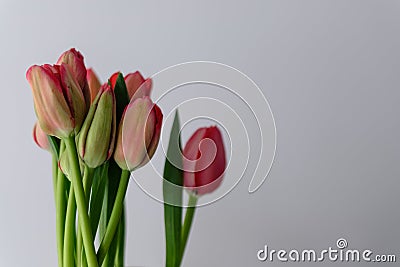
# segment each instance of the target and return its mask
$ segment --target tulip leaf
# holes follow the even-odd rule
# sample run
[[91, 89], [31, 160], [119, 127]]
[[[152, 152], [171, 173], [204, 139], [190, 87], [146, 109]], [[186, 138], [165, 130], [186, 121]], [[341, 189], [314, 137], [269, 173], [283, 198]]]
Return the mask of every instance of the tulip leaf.
[[107, 163], [95, 169], [94, 177], [93, 181], [92, 190], [92, 194], [90, 200], [90, 214], [91, 228], [94, 236], [96, 234], [99, 223], [105, 191], [106, 183], [107, 181], [108, 163]]
[[119, 123], [125, 108], [129, 103], [129, 97], [127, 89], [123, 75], [119, 73], [114, 87], [114, 91], [116, 99], [116, 113], [117, 123]]
[[48, 138], [52, 152], [57, 156], [57, 161], [58, 159], [60, 147], [60, 139], [57, 138], [53, 136], [48, 136]]
[[125, 242], [125, 206], [124, 206], [121, 217], [120, 222], [118, 226], [118, 230], [116, 235], [118, 236], [117, 248], [116, 253], [115, 259], [114, 266], [125, 266], [124, 263]]
[[180, 126], [178, 111], [176, 111], [174, 121], [172, 126], [164, 169], [163, 191], [164, 203], [164, 218], [165, 226], [166, 248], [166, 267], [177, 267], [180, 261], [182, 218], [182, 191], [183, 179], [182, 164], [181, 149]]

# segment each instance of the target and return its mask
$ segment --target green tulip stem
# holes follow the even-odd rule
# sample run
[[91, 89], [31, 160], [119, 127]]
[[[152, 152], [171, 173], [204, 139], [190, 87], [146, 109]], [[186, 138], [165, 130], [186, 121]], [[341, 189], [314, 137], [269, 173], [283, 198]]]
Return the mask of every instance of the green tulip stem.
[[[94, 169], [90, 168], [89, 167], [85, 165], [84, 175], [83, 180], [84, 192], [85, 190], [86, 205], [90, 204], [89, 203], [90, 193], [90, 189], [93, 181], [93, 177]], [[78, 266], [82, 266], [82, 261], [85, 256], [85, 253], [83, 249], [82, 245], [83, 238], [81, 232], [81, 227], [78, 227], [77, 232], [77, 260]], [[79, 217], [78, 220], [80, 219]]]
[[75, 231], [76, 209], [76, 205], [74, 193], [74, 188], [75, 187], [71, 186], [69, 192], [65, 224], [64, 240], [63, 255], [63, 267], [71, 266], [75, 266], [74, 263], [74, 245]]
[[58, 171], [58, 157], [55, 152], [52, 151], [51, 153], [52, 155], [52, 170], [53, 184], [53, 188], [55, 204], [57, 205], [57, 189], [58, 183], [57, 185]]
[[187, 241], [190, 231], [192, 224], [193, 218], [195, 213], [198, 197], [195, 195], [190, 193], [189, 196], [188, 204], [188, 208], [187, 208], [183, 225], [182, 230], [181, 249], [179, 265], [181, 263], [184, 254]]
[[83, 244], [84, 246], [88, 264], [89, 267], [98, 267], [99, 265], [97, 261], [94, 245], [94, 241], [91, 228], [86, 201], [80, 169], [74, 135], [66, 139], [65, 140], [66, 145], [70, 159], [71, 169], [71, 179], [77, 206], [79, 217], [79, 224], [81, 229], [83, 240]]
[[[63, 172], [59, 170], [57, 172], [57, 176], [56, 181], [57, 179], [56, 192], [56, 229], [57, 245], [58, 259], [58, 263], [59, 267], [63, 267], [63, 249], [64, 231], [66, 215], [66, 207], [65, 184], [65, 179]], [[57, 159], [55, 165], [58, 166]]]
[[130, 172], [126, 170], [123, 170], [121, 176], [120, 182], [114, 204], [108, 224], [106, 230], [105, 234], [98, 250], [97, 256], [99, 265], [101, 266], [107, 254], [114, 237], [120, 221], [123, 209], [124, 200], [129, 182]]

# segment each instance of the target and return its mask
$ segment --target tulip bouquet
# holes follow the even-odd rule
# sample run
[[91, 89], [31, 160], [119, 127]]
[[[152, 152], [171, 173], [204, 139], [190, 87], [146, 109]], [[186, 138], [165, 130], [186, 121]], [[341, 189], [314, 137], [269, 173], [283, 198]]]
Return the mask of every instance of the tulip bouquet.
[[[26, 76], [32, 90], [35, 110], [38, 120], [34, 127], [33, 136], [38, 146], [50, 152], [52, 156], [53, 182], [56, 211], [56, 227], [58, 266], [70, 267], [79, 266], [124, 266], [125, 238], [125, 214], [124, 201], [131, 173], [149, 162], [156, 150], [160, 138], [163, 115], [160, 108], [151, 101], [152, 79], [145, 79], [138, 71], [124, 76], [120, 72], [116, 72], [102, 85], [92, 69], [86, 69], [82, 55], [73, 48], [62, 54], [55, 64], [33, 65], [28, 70]], [[179, 117], [177, 112], [172, 127], [165, 165], [163, 185], [166, 251], [166, 267], [176, 267], [181, 265], [197, 202], [199, 196], [214, 191], [220, 184], [226, 167], [224, 146], [221, 134], [217, 127], [201, 128], [196, 131], [181, 151], [181, 145]], [[186, 213], [183, 220], [183, 194], [185, 190], [189, 195]]]

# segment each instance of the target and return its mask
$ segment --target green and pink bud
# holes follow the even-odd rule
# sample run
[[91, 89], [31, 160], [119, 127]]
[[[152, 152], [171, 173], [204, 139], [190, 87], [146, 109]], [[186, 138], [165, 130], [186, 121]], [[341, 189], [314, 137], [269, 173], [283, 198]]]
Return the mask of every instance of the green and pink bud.
[[41, 129], [40, 125], [36, 122], [33, 129], [33, 138], [36, 144], [41, 148], [45, 150], [50, 151], [50, 143], [47, 134]]
[[100, 89], [90, 108], [86, 118], [83, 124], [80, 132], [77, 137], [77, 142], [78, 152], [81, 158], [86, 164], [88, 167], [95, 168], [102, 164], [111, 157], [114, 147], [116, 131], [116, 102], [114, 92], [108, 84], [104, 84]]
[[147, 96], [130, 102], [130, 104], [126, 107], [119, 126], [117, 139], [114, 156], [115, 160], [121, 169], [132, 171], [146, 164], [151, 159], [155, 152], [160, 138], [163, 115], [159, 107], [150, 100]]
[[83, 93], [73, 73], [68, 65], [63, 64], [61, 65], [45, 65], [41, 66], [35, 65], [28, 69], [26, 76], [32, 90], [35, 110], [40, 126], [46, 134], [62, 138], [66, 138], [79, 131], [87, 111]]

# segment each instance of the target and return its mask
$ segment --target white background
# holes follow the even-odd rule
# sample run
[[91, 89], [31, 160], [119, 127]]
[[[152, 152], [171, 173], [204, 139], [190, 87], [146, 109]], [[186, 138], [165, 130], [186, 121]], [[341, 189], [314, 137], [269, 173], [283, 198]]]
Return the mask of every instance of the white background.
[[[127, 72], [138, 69], [147, 76], [174, 64], [195, 60], [209, 60], [228, 64], [246, 73], [259, 85], [268, 99], [275, 116], [278, 135], [278, 148], [275, 162], [267, 181], [256, 194], [247, 194], [248, 181], [244, 181], [226, 197], [214, 204], [198, 210], [183, 266], [284, 266], [257, 261], [256, 252], [266, 244], [275, 249], [324, 249], [335, 244], [338, 237], [346, 238], [351, 248], [370, 249], [377, 253], [397, 254], [400, 261], [399, 170], [400, 151], [399, 94], [400, 82], [400, 1], [351, 0], [347, 1], [306, 0], [302, 1], [158, 1], [2, 1], [0, 5], [0, 35], [1, 119], [0, 238], [0, 266], [56, 266], [55, 219], [51, 179], [50, 156], [36, 147], [30, 134], [35, 120], [31, 92], [25, 78], [25, 72], [30, 65], [54, 62], [64, 50], [75, 47], [84, 53], [87, 66], [94, 66], [103, 81], [116, 70]], [[128, 266], [162, 266], [164, 261], [163, 206], [147, 196], [132, 183], [128, 193], [129, 226], [126, 262]], [[326, 266], [336, 266], [341, 264], [326, 262]]]

